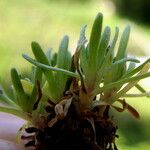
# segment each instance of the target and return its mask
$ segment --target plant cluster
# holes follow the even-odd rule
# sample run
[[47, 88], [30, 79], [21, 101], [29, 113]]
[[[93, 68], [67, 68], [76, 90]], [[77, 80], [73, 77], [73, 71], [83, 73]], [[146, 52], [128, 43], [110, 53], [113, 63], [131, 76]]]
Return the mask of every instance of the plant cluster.
[[[138, 84], [139, 81], [150, 76], [149, 67], [150, 69], [150, 58], [137, 67], [136, 63], [140, 62], [138, 59], [128, 56], [126, 50], [130, 32], [130, 28], [128, 25], [123, 32], [117, 47], [116, 44], [118, 40], [119, 28], [116, 26], [114, 38], [111, 38], [111, 30], [109, 26], [106, 26], [102, 32], [103, 15], [99, 12], [94, 21], [89, 40], [86, 39], [85, 35], [86, 25], [81, 29], [79, 39], [77, 43], [77, 48], [72, 56], [68, 49], [69, 41], [69, 36], [64, 36], [59, 46], [59, 49], [57, 53], [52, 53], [51, 49], [45, 53], [37, 42], [32, 42], [31, 45], [32, 51], [35, 57], [34, 59], [23, 53], [23, 58], [24, 58], [33, 65], [31, 78], [22, 78], [15, 68], [11, 69], [12, 89], [14, 95], [10, 98], [1, 86], [0, 91], [0, 100], [4, 105], [0, 106], [0, 111], [10, 113], [25, 119], [28, 123], [21, 128], [18, 135], [19, 135], [22, 129], [25, 129], [27, 133], [35, 133], [31, 136], [26, 136], [22, 135], [21, 138], [30, 140], [25, 146], [33, 146], [37, 149], [46, 149], [51, 148], [56, 150], [61, 148], [68, 149], [86, 149], [94, 150], [117, 149], [115, 142], [117, 126], [114, 123], [112, 118], [109, 113], [109, 109], [114, 109], [119, 112], [122, 112], [127, 109], [134, 117], [139, 118], [139, 113], [130, 105], [125, 101], [125, 97], [149, 96], [150, 93], [146, 92], [145, 89]], [[135, 86], [142, 94], [127, 94], [128, 91]], [[122, 107], [120, 107], [115, 103], [120, 103]]]

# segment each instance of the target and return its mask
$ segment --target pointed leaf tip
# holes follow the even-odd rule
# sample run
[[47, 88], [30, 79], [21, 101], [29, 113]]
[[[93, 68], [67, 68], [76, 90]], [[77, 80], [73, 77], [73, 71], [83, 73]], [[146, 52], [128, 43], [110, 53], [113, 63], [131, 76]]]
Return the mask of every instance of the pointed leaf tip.
[[70, 36], [66, 35], [62, 38], [65, 40], [69, 41], [69, 37]]
[[97, 66], [96, 65], [97, 61], [96, 57], [97, 59], [98, 49], [99, 43], [100, 41], [102, 28], [103, 16], [101, 13], [98, 13], [94, 21], [91, 32], [90, 37], [88, 51], [88, 57], [89, 55], [88, 63], [89, 67], [88, 72], [93, 72], [91, 73], [93, 74], [89, 73], [89, 76], [91, 76], [89, 80], [91, 80], [91, 78], [94, 78]]
[[96, 17], [97, 18], [103, 18], [103, 14], [100, 12], [99, 12]]
[[39, 47], [41, 46], [37, 43], [39, 42], [33, 41], [31, 43], [31, 48], [38, 47]]
[[69, 38], [68, 35], [65, 35], [62, 39], [60, 44], [59, 47], [59, 51], [67, 51], [68, 49]]

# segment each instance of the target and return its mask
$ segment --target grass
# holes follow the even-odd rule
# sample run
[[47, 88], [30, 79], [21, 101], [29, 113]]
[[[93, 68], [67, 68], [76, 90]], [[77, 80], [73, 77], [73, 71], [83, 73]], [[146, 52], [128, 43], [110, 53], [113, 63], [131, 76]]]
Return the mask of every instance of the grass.
[[[54, 48], [54, 50], [58, 50], [58, 44], [62, 37], [66, 34], [68, 34], [70, 38], [70, 50], [74, 50], [76, 46], [76, 42], [78, 38], [80, 29], [86, 22], [88, 25], [88, 29], [90, 28], [94, 18], [96, 14], [100, 11], [104, 13], [104, 24], [109, 25], [114, 29], [116, 25], [122, 28], [127, 24], [130, 24], [132, 28], [131, 39], [129, 45], [129, 49], [131, 53], [141, 55], [149, 55], [150, 49], [149, 42], [150, 38], [149, 34], [150, 30], [148, 27], [141, 28], [141, 25], [137, 25], [127, 20], [122, 19], [118, 17], [113, 14], [113, 7], [107, 8], [108, 3], [99, 3], [99, 1], [96, 1], [93, 3], [90, 2], [83, 5], [82, 3], [64, 3], [55, 1], [45, 0], [28, 0], [24, 1], [14, 0], [2, 0], [0, 3], [0, 19], [1, 17], [0, 26], [0, 76], [4, 82], [9, 82], [9, 72], [10, 68], [15, 67], [22, 71], [26, 69], [28, 72], [29, 63], [24, 60], [21, 56], [22, 53], [31, 53], [30, 43], [34, 40], [40, 43], [44, 49], [48, 49], [50, 46]], [[150, 139], [150, 133], [148, 125], [150, 123], [148, 119], [150, 111], [149, 112], [150, 103], [149, 99], [143, 98], [139, 99], [133, 99], [128, 101], [139, 110], [142, 120], [134, 122], [134, 120], [129, 117], [125, 115], [121, 114], [120, 122], [124, 121], [123, 117], [127, 118], [126, 122], [124, 122], [121, 133], [123, 136], [119, 140], [121, 144], [120, 149], [131, 150], [137, 150], [143, 149], [148, 150], [150, 145], [148, 142], [144, 142], [140, 137], [142, 134], [145, 141]], [[127, 131], [130, 126], [133, 127], [129, 133], [124, 134], [123, 131]], [[89, 35], [90, 30], [87, 30], [87, 35]], [[134, 126], [138, 126], [138, 128], [134, 130]], [[141, 130], [139, 135], [137, 130]], [[128, 141], [136, 141], [136, 143], [130, 142]], [[129, 135], [130, 138], [124, 136]], [[139, 139], [137, 141], [134, 139]]]

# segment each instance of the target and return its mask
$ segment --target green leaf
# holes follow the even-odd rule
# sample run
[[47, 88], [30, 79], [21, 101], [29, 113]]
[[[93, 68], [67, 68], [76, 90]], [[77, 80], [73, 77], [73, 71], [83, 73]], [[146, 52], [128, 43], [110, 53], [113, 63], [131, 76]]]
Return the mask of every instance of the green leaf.
[[87, 26], [88, 25], [85, 25], [81, 28], [80, 35], [77, 45], [77, 48], [80, 49], [80, 47], [84, 46], [85, 42], [87, 42], [86, 38], [85, 33]]
[[[106, 71], [108, 72], [104, 71], [103, 75], [104, 73], [104, 85], [110, 83], [112, 80], [112, 71]], [[105, 64], [105, 68], [109, 68], [109, 66], [111, 66], [113, 62], [113, 58], [111, 52], [109, 56], [111, 57], [108, 57], [108, 58]], [[105, 70], [105, 69], [104, 68], [104, 70]]]
[[69, 76], [76, 77], [74, 78], [79, 78], [79, 75], [73, 72], [63, 69], [50, 66], [40, 63], [35, 60], [24, 54], [23, 53], [23, 57], [28, 61], [36, 66], [37, 66], [42, 69], [49, 70], [53, 70], [54, 71], [63, 73]]
[[99, 86], [100, 83], [102, 79], [104, 72], [104, 71], [106, 68], [107, 61], [109, 61], [110, 57], [111, 59], [114, 53], [114, 48], [117, 40], [118, 38], [119, 30], [116, 26], [115, 34], [114, 39], [113, 37], [112, 44], [111, 42], [109, 49], [108, 47], [108, 51], [103, 62], [101, 67], [97, 72], [97, 76], [95, 85], [96, 87]]
[[131, 58], [127, 57], [129, 58], [124, 58], [114, 62], [111, 66], [110, 68], [115, 67], [116, 67], [116, 65], [124, 63], [128, 61], [136, 63], [140, 63], [140, 61], [139, 60], [134, 58]]
[[49, 64], [52, 65], [51, 62], [52, 53], [52, 49], [48, 49], [46, 54]]
[[27, 106], [28, 101], [28, 97], [26, 93], [24, 91], [23, 87], [21, 83], [20, 78], [18, 74], [16, 69], [14, 68], [12, 68], [11, 71], [11, 77], [14, 89], [16, 93], [17, 99], [17, 101], [16, 101], [19, 106], [25, 111], [27, 112], [30, 111], [28, 105]]
[[106, 50], [107, 50], [110, 38], [111, 31], [110, 27], [106, 26], [108, 27], [105, 27], [105, 29], [102, 35], [98, 49], [97, 64], [97, 69], [99, 69], [99, 68], [102, 64], [103, 60], [104, 62], [105, 57], [104, 57], [106, 54]]
[[12, 109], [14, 108], [0, 106], [0, 112], [3, 112], [15, 115], [15, 116], [19, 117], [28, 121], [32, 120], [31, 119], [29, 116], [29, 115], [22, 111], [17, 109]]
[[[132, 61], [138, 63], [139, 63], [139, 60], [138, 60], [134, 58], [125, 58], [115, 62], [116, 63], [110, 64], [108, 62], [109, 62], [109, 58], [108, 60], [107, 56], [104, 62], [104, 63], [101, 68], [101, 71], [99, 71], [99, 79], [101, 77], [102, 78], [104, 74], [105, 76], [105, 84], [111, 83], [112, 81], [112, 73], [113, 69], [117, 66], [116, 65], [129, 61]], [[106, 79], [106, 74], [108, 76]], [[106, 61], [107, 62], [106, 64], [105, 62]], [[100, 79], [99, 82], [100, 84]]]
[[53, 67], [56, 66], [57, 60], [57, 53], [54, 53], [51, 60], [51, 63]]
[[66, 36], [64, 36], [60, 44], [59, 49], [57, 56], [57, 67], [60, 68], [64, 68], [64, 69], [68, 68], [69, 70], [71, 58], [70, 52], [69, 54], [68, 50], [69, 38], [66, 34]]
[[36, 67], [35, 70], [34, 78], [33, 83], [35, 84], [37, 80], [39, 81], [42, 86], [42, 70], [40, 68]]
[[87, 26], [86, 25], [82, 27], [80, 33], [80, 35], [78, 43], [77, 49], [80, 49], [80, 65], [85, 75], [87, 75], [88, 64], [87, 49], [85, 47], [86, 38], [85, 35], [86, 28]]
[[150, 97], [150, 92], [145, 92], [147, 93], [134, 94], [125, 94], [121, 96], [124, 97], [132, 97], [130, 98], [134, 97], [132, 98], [139, 97], [146, 97], [144, 96], [149, 97]]
[[59, 50], [57, 54], [57, 67], [60, 68], [64, 69], [69, 70], [71, 65], [71, 55], [69, 51], [68, 52], [69, 37], [68, 36], [64, 36], [64, 37], [61, 42], [59, 48]]
[[34, 79], [35, 75], [36, 66], [32, 66], [31, 69], [31, 79], [32, 83], [34, 83]]
[[120, 60], [120, 59], [124, 58], [124, 57], [126, 54], [126, 50], [129, 38], [130, 32], [130, 26], [127, 26], [124, 31], [121, 37], [121, 38], [118, 50], [116, 57], [116, 60]]
[[49, 65], [49, 62], [46, 56], [40, 46], [37, 42], [33, 42], [31, 43], [32, 51], [36, 59], [40, 62], [44, 64]]
[[97, 74], [97, 78], [96, 85], [99, 85], [102, 79], [105, 72], [104, 73], [104, 69], [105, 71], [112, 62], [112, 54], [113, 50], [109, 48], [108, 47], [108, 52], [105, 58], [101, 67], [98, 71]]
[[[115, 100], [122, 96], [123, 95], [127, 92], [138, 83], [140, 79], [138, 80], [129, 82], [125, 87], [122, 87], [124, 88], [120, 90], [113, 98]], [[139, 73], [138, 75], [141, 75], [147, 73], [150, 67], [150, 64], [146, 64], [143, 68]]]
[[34, 86], [32, 90], [32, 92], [30, 96], [30, 105], [32, 109], [33, 107], [33, 106], [36, 100], [38, 92], [36, 84], [38, 80], [39, 84], [40, 83], [41, 86], [42, 84], [42, 70], [40, 68], [36, 67], [34, 78]]
[[[32, 42], [31, 45], [33, 53], [37, 61], [41, 63], [49, 66], [50, 64], [49, 65], [49, 60], [48, 60], [46, 55], [44, 53], [39, 44], [35, 42]], [[44, 70], [44, 74], [45, 74], [47, 80], [48, 80], [49, 85], [50, 87], [52, 82], [53, 84], [54, 79], [53, 74], [51, 70], [47, 71]]]
[[136, 68], [130, 71], [129, 71], [123, 75], [123, 78], [126, 78], [131, 76], [139, 72], [146, 64], [150, 62], [150, 58]]
[[82, 69], [84, 74], [87, 75], [88, 65], [87, 61], [88, 59], [87, 55], [87, 51], [85, 47], [82, 47], [80, 53], [80, 65]]
[[[105, 58], [104, 56], [104, 59], [106, 59], [102, 61], [104, 62], [102, 65], [101, 71], [103, 72], [102, 74], [104, 74], [104, 84], [108, 84], [108, 83], [112, 82], [113, 74], [114, 67], [112, 66], [116, 66], [117, 62], [115, 65], [113, 62], [114, 52], [115, 44], [116, 44], [119, 32], [119, 30], [116, 26], [115, 34], [114, 38], [111, 44], [109, 45], [111, 46], [106, 49], [108, 50]], [[109, 68], [110, 65], [111, 67], [111, 68], [109, 71], [105, 68]], [[122, 63], [123, 61], [122, 62], [118, 62], [118, 63]], [[102, 70], [103, 67], [104, 71], [104, 72]], [[101, 76], [102, 78], [102, 75]]]
[[[124, 31], [121, 37], [121, 38], [117, 54], [115, 60], [116, 61], [117, 61], [126, 57], [126, 50], [127, 46], [130, 33], [130, 26], [127, 26]], [[121, 64], [117, 66], [116, 67], [113, 72], [113, 81], [117, 81], [124, 73], [126, 69], [126, 63], [122, 63], [124, 64]]]
[[[52, 70], [43, 69], [44, 74], [46, 78], [46, 79], [48, 82], [50, 93], [50, 95], [49, 95], [51, 99], [55, 100], [54, 101], [58, 99], [60, 96], [60, 94], [58, 90], [57, 91], [58, 87], [58, 86], [59, 85], [55, 84], [55, 80]], [[48, 60], [46, 56], [38, 43], [34, 42], [32, 42], [31, 45], [33, 53], [37, 61], [48, 66], [50, 65]]]
[[98, 50], [98, 48], [100, 40], [102, 27], [103, 15], [100, 13], [98, 13], [95, 19], [92, 29], [89, 42], [88, 51], [88, 73], [86, 77], [87, 77], [87, 83], [88, 81], [87, 85], [91, 85], [91, 83], [89, 82], [96, 80], [94, 79], [96, 75], [97, 62]]
[[137, 84], [135, 86], [140, 92], [145, 93], [146, 93], [146, 91], [141, 85]]
[[[78, 78], [79, 78], [79, 75], [75, 73], [64, 69], [58, 68], [57, 68], [50, 66], [40, 63], [26, 55], [23, 54], [23, 57], [31, 63], [40, 68], [44, 71], [43, 72], [49, 71], [49, 70], [51, 71], [52, 70], [59, 73], [63, 73], [65, 75], [72, 76]], [[45, 93], [49, 94], [47, 96], [55, 103], [57, 103], [60, 99], [61, 101], [60, 97], [62, 96], [61, 90], [60, 92], [59, 88], [56, 88], [55, 90], [55, 85], [54, 87], [52, 83], [51, 86], [52, 89], [49, 88], [48, 92]], [[54, 80], [53, 79], [54, 84], [56, 84], [56, 80], [58, 79]], [[46, 83], [48, 83], [49, 86], [48, 80]], [[57, 86], [59, 86], [58, 83]]]
[[33, 89], [33, 84], [31, 82], [27, 81], [28, 80], [21, 79], [21, 83], [25, 93], [29, 95], [30, 95]]
[[7, 105], [14, 106], [14, 107], [19, 108], [19, 107], [15, 102], [15, 101], [9, 98], [3, 88], [0, 86], [0, 102], [1, 102]]
[[111, 43], [110, 44], [110, 48], [114, 55], [114, 49], [116, 45], [117, 40], [119, 35], [119, 28], [117, 26], [115, 29], [115, 35]]
[[140, 75], [134, 76], [135, 77], [124, 78], [115, 82], [108, 84], [103, 87], [95, 89], [95, 91], [93, 91], [93, 95], [96, 95], [101, 93], [105, 91], [113, 88], [117, 86], [121, 86], [126, 83], [134, 81], [136, 81], [146, 78], [150, 77], [150, 72]]
[[[69, 51], [68, 50], [69, 37], [68, 36], [64, 36], [64, 37], [61, 42], [59, 48], [59, 50], [57, 56], [57, 67], [62, 69], [69, 70], [70, 70], [71, 64], [71, 55]], [[60, 73], [55, 74], [55, 77], [56, 81], [59, 86], [60, 87], [58, 87], [61, 94], [62, 95], [65, 89], [67, 80], [68, 80], [68, 75], [58, 72]]]
[[130, 62], [130, 63], [126, 72], [126, 73], [134, 69], [135, 69], [136, 65], [136, 63], [134, 62]]
[[107, 73], [109, 71], [113, 70], [114, 68], [115, 67], [119, 64], [121, 64], [128, 61], [139, 63], [140, 63], [139, 60], [132, 58], [126, 58], [122, 59], [118, 61], [115, 61], [117, 62], [110, 64], [112, 65], [107, 65], [106, 67], [106, 64], [104, 69], [103, 67], [103, 73], [101, 74]]
[[107, 54], [102, 64], [101, 68], [97, 71], [97, 76], [95, 85], [97, 89], [97, 87], [98, 87], [101, 81], [102, 80], [105, 73], [104, 70], [106, 70], [107, 67], [108, 69], [108, 64], [110, 64], [112, 60], [112, 53], [111, 49], [107, 48], [109, 49]]

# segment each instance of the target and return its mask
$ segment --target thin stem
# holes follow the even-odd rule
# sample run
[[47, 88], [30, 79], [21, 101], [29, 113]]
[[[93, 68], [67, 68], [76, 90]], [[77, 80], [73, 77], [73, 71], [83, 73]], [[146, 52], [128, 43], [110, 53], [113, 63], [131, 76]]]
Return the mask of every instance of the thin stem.
[[35, 60], [24, 54], [23, 53], [23, 57], [28, 61], [36, 66], [38, 66], [40, 68], [49, 70], [63, 73], [70, 76], [77, 78], [79, 78], [79, 75], [70, 71], [60, 68], [58, 68], [46, 65], [36, 61], [37, 60]]
[[135, 86], [140, 92], [145, 93], [147, 92], [145, 90], [141, 85], [137, 84]]
[[150, 92], [146, 92], [148, 93], [135, 94], [126, 94], [121, 97], [146, 97], [144, 96], [150, 97]]
[[120, 86], [126, 83], [139, 80], [149, 77], [150, 77], [150, 72], [140, 75], [135, 76], [130, 78], [125, 78], [119, 81], [108, 84], [103, 87], [99, 88], [101, 87], [98, 88], [94, 91], [93, 92], [94, 96], [95, 95], [99, 94], [109, 89], [113, 88], [117, 86]]
[[[114, 96], [114, 99], [117, 99], [123, 95], [128, 91], [139, 82], [140, 78], [139, 80], [129, 82], [127, 85]], [[138, 74], [139, 75], [141, 75], [147, 73], [150, 67], [150, 64], [146, 64], [143, 68]]]

